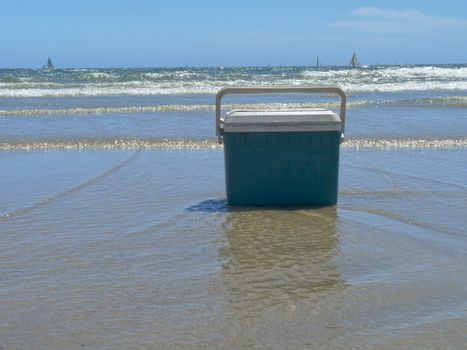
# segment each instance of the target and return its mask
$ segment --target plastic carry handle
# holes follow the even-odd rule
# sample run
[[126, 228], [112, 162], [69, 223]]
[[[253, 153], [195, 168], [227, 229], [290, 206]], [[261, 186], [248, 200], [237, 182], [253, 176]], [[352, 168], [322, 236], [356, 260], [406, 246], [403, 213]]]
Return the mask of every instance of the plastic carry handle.
[[346, 105], [346, 96], [343, 90], [336, 86], [326, 86], [304, 87], [297, 87], [227, 87], [220, 89], [216, 96], [216, 134], [218, 137], [220, 143], [222, 143], [223, 128], [221, 126], [221, 106], [222, 98], [227, 95], [263, 94], [268, 94], [272, 93], [277, 94], [300, 94], [304, 93], [311, 94], [331, 94], [338, 95], [341, 101], [340, 108], [341, 131], [342, 135], [340, 139], [344, 140]]

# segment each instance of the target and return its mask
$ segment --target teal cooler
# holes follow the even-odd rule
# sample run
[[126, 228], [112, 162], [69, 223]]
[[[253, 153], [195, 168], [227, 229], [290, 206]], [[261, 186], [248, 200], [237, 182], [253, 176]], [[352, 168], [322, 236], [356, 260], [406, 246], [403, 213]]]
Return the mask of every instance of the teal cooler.
[[341, 98], [341, 117], [331, 111], [319, 109], [281, 110], [232, 111], [219, 121], [219, 136], [224, 145], [225, 170], [227, 201], [229, 205], [256, 206], [311, 206], [336, 204], [338, 195], [339, 150], [342, 137], [345, 114], [345, 96], [341, 89], [331, 87], [301, 88], [288, 88], [246, 88], [227, 88], [218, 93], [218, 115], [220, 119], [220, 100], [225, 94], [264, 93], [337, 93]]

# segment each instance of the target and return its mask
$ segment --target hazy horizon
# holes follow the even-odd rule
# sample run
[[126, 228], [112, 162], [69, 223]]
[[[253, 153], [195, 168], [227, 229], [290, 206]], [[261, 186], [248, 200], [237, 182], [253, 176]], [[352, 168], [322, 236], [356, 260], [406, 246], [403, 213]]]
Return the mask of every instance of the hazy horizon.
[[[208, 65], [204, 66], [200, 65], [170, 66], [64, 66], [56, 65], [54, 61], [54, 69], [133, 69], [194, 69], [223, 68], [221, 69], [230, 68], [252, 68], [285, 67], [298, 67], [316, 68], [316, 65], [311, 64], [309, 65], [286, 65], [288, 64], [276, 65], [230, 65], [224, 66]], [[347, 67], [352, 68], [380, 67], [389, 66], [462, 66], [467, 65], [467, 63], [460, 62], [446, 63], [432, 63], [396, 63], [390, 64], [381, 63], [367, 64], [363, 63], [360, 67], [352, 67], [348, 64], [336, 64], [332, 65], [320, 64], [319, 68]], [[21, 69], [30, 70], [45, 69], [41, 66], [35, 67], [0, 67], [0, 70], [10, 70]]]

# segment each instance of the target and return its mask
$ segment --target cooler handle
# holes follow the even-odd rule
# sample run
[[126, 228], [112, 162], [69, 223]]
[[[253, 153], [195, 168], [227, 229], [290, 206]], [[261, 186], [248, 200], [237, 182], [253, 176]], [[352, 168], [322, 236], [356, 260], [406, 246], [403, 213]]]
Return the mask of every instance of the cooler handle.
[[338, 95], [341, 101], [340, 106], [340, 113], [339, 117], [341, 121], [341, 141], [344, 141], [346, 105], [346, 96], [343, 90], [336, 86], [316, 86], [314, 87], [225, 87], [220, 90], [219, 91], [216, 96], [216, 134], [218, 137], [219, 144], [222, 144], [223, 129], [221, 126], [221, 102], [223, 97], [227, 95], [238, 94], [267, 94], [271, 93], [280, 94], [290, 93], [295, 94], [303, 93], [322, 94], [331, 94]]

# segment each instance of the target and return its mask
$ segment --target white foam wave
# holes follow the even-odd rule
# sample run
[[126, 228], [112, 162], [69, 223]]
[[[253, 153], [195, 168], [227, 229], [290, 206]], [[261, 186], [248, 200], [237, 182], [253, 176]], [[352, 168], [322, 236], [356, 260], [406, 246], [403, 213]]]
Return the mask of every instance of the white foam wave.
[[105, 80], [118, 78], [118, 76], [119, 75], [115, 74], [104, 72], [94, 71], [96, 72], [90, 72], [88, 73], [83, 77], [95, 80]]
[[70, 86], [59, 83], [51, 82], [38, 82], [25, 79], [21, 79], [20, 81], [12, 83], [13, 82], [0, 82], [0, 95], [4, 91], [13, 90], [11, 91], [18, 90], [26, 90], [37, 89], [41, 90], [54, 89], [65, 89]]
[[143, 76], [144, 78], [153, 79], [159, 79], [164, 77], [165, 75], [165, 74], [157, 72], [152, 72], [148, 73], [144, 73]]
[[74, 87], [48, 88], [44, 87], [40, 88], [4, 88], [0, 87], [0, 97], [18, 97], [22, 98], [31, 97], [68, 97], [91, 96], [151, 96], [155, 95], [212, 94], [219, 90], [223, 86], [198, 86], [191, 86], [193, 85], [185, 86], [181, 84], [149, 84], [142, 82], [137, 83], [115, 83], [111, 85], [97, 84], [89, 84], [78, 87]]
[[[136, 140], [121, 139], [109, 140], [81, 140], [62, 140], [8, 142], [0, 143], [0, 151], [26, 151], [49, 150], [74, 150], [97, 149], [122, 149], [187, 150], [215, 150], [223, 148], [215, 139], [194, 140], [172, 139], [158, 139]], [[382, 150], [401, 149], [463, 149], [467, 148], [467, 138], [462, 138], [458, 139], [348, 139], [341, 145], [345, 149], [378, 149]]]
[[157, 105], [155, 106], [137, 106], [115, 107], [76, 108], [58, 109], [32, 109], [10, 110], [0, 110], [0, 116], [50, 116], [73, 115], [92, 115], [115, 114], [119, 114], [123, 113], [127, 114], [142, 113], [176, 112], [184, 112], [207, 111], [214, 110], [214, 106], [210, 105]]
[[[212, 104], [188, 104], [184, 105], [164, 105], [142, 106], [99, 107], [84, 107], [70, 108], [48, 109], [30, 109], [0, 110], [0, 116], [16, 117], [27, 116], [55, 116], [78, 115], [98, 115], [121, 114], [159, 113], [166, 112], [189, 112], [214, 111], [216, 107]], [[374, 101], [368, 100], [352, 101], [347, 103], [347, 108], [356, 108], [368, 106], [396, 105], [401, 106], [414, 106], [421, 107], [426, 106], [431, 108], [436, 107], [467, 108], [467, 96], [449, 96], [445, 97], [408, 99], [406, 100], [390, 100]], [[240, 104], [223, 104], [225, 110], [238, 109], [256, 110], [273, 109], [296, 109], [311, 108], [334, 109], [339, 107], [339, 103], [335, 102], [317, 102], [313, 103], [262, 103]]]
[[[67, 87], [61, 86], [57, 89], [57, 84], [43, 85], [39, 88], [34, 87], [28, 88], [13, 88], [5, 87], [0, 85], [0, 97], [17, 97], [21, 98], [34, 97], [63, 97], [96, 96], [143, 96], [166, 95], [183, 95], [216, 94], [222, 87], [239, 85], [246, 86], [297, 86], [316, 85], [319, 81], [312, 84], [297, 80], [287, 80], [274, 84], [254, 81], [250, 82], [244, 81], [237, 81], [225, 83], [211, 82], [205, 82], [152, 84], [143, 82], [137, 83], [124, 83], [108, 85], [102, 84], [90, 84], [79, 87]], [[467, 90], [467, 81], [441, 82], [440, 81], [424, 82], [409, 81], [401, 83], [375, 83], [369, 84], [338, 81], [327, 81], [326, 83], [336, 84], [340, 86], [348, 93], [373, 92], [393, 92], [416, 91], [463, 91]]]
[[467, 138], [449, 139], [370, 139], [349, 139], [342, 144], [343, 148], [364, 149], [368, 148], [381, 149], [424, 149], [437, 148], [444, 149], [463, 148], [467, 148]]
[[[76, 108], [56, 109], [30, 109], [8, 110], [0, 110], [0, 116], [54, 116], [77, 115], [96, 115], [119, 114], [154, 113], [169, 112], [187, 112], [212, 111], [216, 110], [214, 104], [191, 104], [187, 105], [166, 105], [144, 106], [108, 107], [83, 108], [81, 107]], [[237, 109], [259, 110], [270, 109], [291, 109], [314, 108], [323, 108], [327, 109], [340, 107], [338, 103], [268, 103], [240, 104], [224, 104], [223, 106], [226, 110]], [[375, 103], [371, 101], [358, 101], [348, 103], [347, 108], [359, 107]]]
[[409, 81], [402, 83], [394, 83], [372, 84], [357, 84], [347, 83], [339, 84], [344, 91], [351, 93], [376, 92], [395, 92], [418, 91], [463, 91], [467, 90], [467, 81], [463, 82], [440, 82], [436, 81], [432, 82], [419, 82]]
[[209, 139], [205, 140], [181, 140], [159, 139], [157, 140], [82, 140], [38, 141], [11, 143], [0, 143], [0, 151], [26, 151], [49, 150], [74, 150], [97, 149], [148, 149], [187, 150], [210, 150], [220, 149], [221, 147], [216, 140]]
[[306, 70], [301, 73], [302, 76], [309, 78], [325, 78], [327, 79], [337, 77], [342, 78], [346, 78], [350, 77], [355, 78], [368, 78], [382, 80], [386, 80], [391, 79], [395, 80], [404, 79], [424, 79], [429, 78], [433, 79], [452, 80], [467, 79], [467, 67], [449, 68], [444, 67], [426, 66], [421, 67], [388, 67], [376, 69], [341, 69], [322, 71], [324, 70]]

